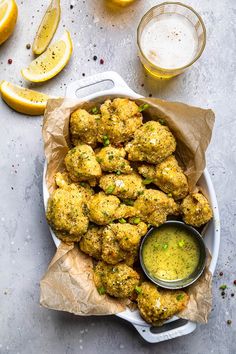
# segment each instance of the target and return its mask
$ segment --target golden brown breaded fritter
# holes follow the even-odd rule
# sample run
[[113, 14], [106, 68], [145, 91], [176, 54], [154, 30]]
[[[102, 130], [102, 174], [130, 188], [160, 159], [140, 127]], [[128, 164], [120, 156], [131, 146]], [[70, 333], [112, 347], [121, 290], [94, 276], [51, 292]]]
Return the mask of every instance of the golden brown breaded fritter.
[[79, 190], [75, 184], [70, 184], [66, 189], [62, 188], [58, 188], [53, 192], [48, 201], [46, 216], [49, 223], [56, 232], [57, 230], [57, 236], [64, 241], [79, 241], [82, 235], [86, 232], [88, 228], [89, 220], [87, 216], [87, 211], [86, 200], [83, 193]]
[[73, 182], [70, 178], [68, 172], [57, 172], [55, 176], [55, 181], [57, 186], [61, 188], [65, 188], [69, 185], [73, 183]]
[[211, 207], [208, 201], [204, 195], [200, 193], [193, 193], [184, 198], [181, 204], [181, 211], [183, 215], [183, 219], [186, 223], [196, 227], [200, 227], [200, 226], [205, 224], [211, 219], [213, 215]]
[[116, 148], [111, 146], [107, 146], [107, 147], [102, 148], [96, 155], [97, 160], [99, 163], [103, 171], [112, 172], [117, 172], [117, 174], [123, 173], [128, 174], [132, 172], [132, 169], [129, 162], [125, 159], [126, 153], [124, 148]]
[[111, 144], [116, 146], [128, 141], [131, 139], [136, 129], [140, 127], [142, 123], [142, 115], [139, 111], [139, 108], [135, 102], [125, 98], [117, 98], [112, 101], [107, 99], [100, 107], [101, 113], [101, 118], [98, 122], [98, 139], [100, 142], [104, 142], [104, 137], [109, 140]]
[[121, 175], [117, 176], [116, 174], [109, 174], [105, 175], [100, 178], [99, 186], [103, 189], [106, 194], [112, 194], [124, 199], [135, 199], [144, 192], [145, 188], [143, 184], [142, 179], [140, 175], [136, 173], [130, 173], [132, 174], [125, 175]]
[[97, 143], [98, 125], [98, 120], [100, 119], [100, 115], [98, 114], [92, 114], [88, 113], [85, 109], [81, 109], [79, 108], [71, 114], [70, 121], [70, 131], [72, 143], [75, 145], [83, 143], [86, 144], [90, 145], [93, 147], [95, 147]]
[[160, 191], [151, 189], [146, 189], [143, 194], [138, 197], [134, 204], [135, 209], [139, 210], [139, 214], [138, 214], [142, 221], [146, 222], [154, 226], [158, 226], [162, 224], [166, 221], [168, 215], [178, 215], [179, 209], [178, 205], [175, 202], [173, 198], [169, 197], [164, 193]]
[[159, 122], [155, 121], [147, 121], [143, 126], [136, 130], [133, 140], [127, 144], [125, 148], [128, 153], [128, 159], [132, 161], [145, 161], [149, 163], [156, 164], [161, 162], [175, 151], [176, 147], [176, 142], [174, 137], [167, 126], [162, 126]]
[[160, 325], [166, 320], [170, 318], [185, 308], [189, 300], [189, 296], [182, 290], [167, 290], [159, 288], [153, 284], [149, 282], [143, 282], [140, 288], [140, 292], [137, 299], [138, 305], [139, 310], [141, 315], [145, 320], [147, 322], [153, 325]]
[[55, 178], [57, 186], [61, 188], [68, 189], [68, 185], [70, 190], [70, 185], [73, 183], [84, 196], [87, 202], [94, 193], [94, 190], [92, 189], [88, 183], [84, 182], [74, 183], [70, 178], [68, 172], [58, 172], [57, 174], [56, 172]]
[[68, 151], [68, 152], [65, 158], [65, 162], [66, 168], [69, 174], [69, 176], [74, 182], [83, 181], [89, 181], [87, 182], [93, 181], [100, 177], [102, 173], [101, 168], [98, 162], [97, 162], [95, 154], [93, 150], [89, 145], [81, 144]]
[[105, 225], [110, 223], [114, 220], [121, 218], [125, 218], [135, 216], [137, 212], [134, 207], [121, 204], [120, 200], [116, 196], [108, 195], [100, 191], [99, 193], [92, 196], [88, 203], [89, 213], [89, 217], [91, 221], [99, 225]]
[[145, 235], [147, 231], [147, 227], [145, 223], [141, 222], [137, 225], [132, 225], [127, 223], [121, 224], [119, 223], [115, 224], [111, 224], [106, 227], [103, 232], [102, 245], [102, 259], [107, 263], [112, 264], [116, 264], [123, 261], [131, 267], [137, 258], [138, 250], [140, 242], [141, 237]]
[[125, 298], [132, 297], [135, 289], [139, 282], [139, 276], [137, 272], [128, 266], [124, 263], [120, 263], [116, 265], [109, 265], [104, 262], [99, 262], [95, 268], [94, 275], [94, 281], [99, 293], [102, 294], [106, 293], [112, 296], [119, 298]]
[[171, 193], [174, 199], [178, 200], [184, 198], [188, 193], [188, 184], [187, 179], [183, 171], [179, 165], [175, 157], [171, 155], [158, 165], [143, 165], [138, 168], [139, 173], [156, 185], [163, 191], [168, 194]]
[[102, 250], [102, 236], [104, 228], [99, 226], [94, 225], [90, 225], [88, 230], [82, 237], [79, 243], [80, 250], [92, 257], [98, 260], [102, 259], [101, 258]]

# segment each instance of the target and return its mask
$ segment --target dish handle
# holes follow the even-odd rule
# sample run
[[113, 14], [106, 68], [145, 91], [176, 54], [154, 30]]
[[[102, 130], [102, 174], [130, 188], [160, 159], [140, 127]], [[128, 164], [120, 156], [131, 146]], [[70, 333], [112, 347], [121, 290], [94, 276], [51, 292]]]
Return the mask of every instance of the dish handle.
[[152, 343], [156, 343], [175, 338], [181, 336], [186, 335], [192, 332], [196, 329], [196, 323], [182, 319], [177, 319], [177, 320], [170, 322], [167, 323], [160, 327], [156, 327], [134, 324], [133, 322], [133, 325], [139, 333], [147, 342]]
[[139, 99], [141, 96], [137, 94], [130, 88], [119, 74], [113, 71], [108, 71], [102, 73], [96, 74], [80, 80], [75, 81], [69, 84], [68, 85], [66, 91], [66, 96], [72, 98], [83, 98], [83, 100], [88, 100], [92, 99], [97, 96], [99, 89], [94, 93], [87, 95], [83, 96], [79, 91], [91, 87], [98, 84], [103, 83], [109, 82], [113, 85], [110, 89], [100, 90], [102, 95], [106, 96], [107, 95], [117, 94], [117, 93], [122, 91], [123, 95], [128, 95], [137, 96]]

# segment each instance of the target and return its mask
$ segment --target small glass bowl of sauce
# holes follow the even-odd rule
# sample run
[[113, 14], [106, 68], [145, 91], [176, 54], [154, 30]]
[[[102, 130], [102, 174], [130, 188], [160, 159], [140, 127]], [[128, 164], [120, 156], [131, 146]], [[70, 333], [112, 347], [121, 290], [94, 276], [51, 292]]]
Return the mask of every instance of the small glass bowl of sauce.
[[198, 231], [192, 227], [180, 221], [168, 221], [159, 227], [150, 229], [149, 231], [143, 239], [140, 249], [140, 262], [144, 272], [149, 279], [156, 284], [164, 288], [171, 289], [177, 289], [189, 286], [191, 284], [197, 280], [204, 271], [206, 260], [206, 248], [202, 237]]

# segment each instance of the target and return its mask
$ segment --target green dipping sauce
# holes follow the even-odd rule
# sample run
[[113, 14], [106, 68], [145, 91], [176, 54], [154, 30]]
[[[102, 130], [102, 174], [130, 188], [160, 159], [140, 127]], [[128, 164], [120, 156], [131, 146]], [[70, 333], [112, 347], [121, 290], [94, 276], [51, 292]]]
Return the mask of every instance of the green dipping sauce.
[[142, 255], [144, 265], [151, 277], [162, 280], [174, 281], [185, 279], [193, 273], [199, 264], [200, 254], [200, 250], [197, 242], [192, 234], [187, 230], [180, 226], [172, 225], [167, 225], [153, 230], [151, 234], [147, 238], [143, 244]]

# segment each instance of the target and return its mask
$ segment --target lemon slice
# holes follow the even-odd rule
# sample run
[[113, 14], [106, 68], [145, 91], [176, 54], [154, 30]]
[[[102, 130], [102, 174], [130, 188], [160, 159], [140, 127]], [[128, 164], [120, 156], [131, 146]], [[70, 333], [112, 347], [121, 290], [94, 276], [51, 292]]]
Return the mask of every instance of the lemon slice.
[[21, 70], [22, 76], [27, 80], [34, 82], [41, 82], [46, 81], [58, 74], [65, 66], [68, 62], [71, 56], [73, 49], [72, 41], [71, 40], [70, 34], [67, 30], [63, 35], [60, 40], [53, 44], [49, 46], [47, 50], [37, 58], [31, 62], [31, 63], [28, 67]]
[[4, 42], [9, 38], [13, 31], [17, 20], [18, 10], [15, 0], [0, 0], [0, 45]]
[[29, 115], [43, 115], [49, 96], [39, 92], [20, 87], [9, 82], [3, 81], [0, 86], [0, 90], [2, 98], [11, 108], [18, 112], [23, 113]]
[[52, 0], [41, 22], [39, 27], [35, 38], [34, 41], [32, 49], [34, 53], [38, 55], [44, 52], [45, 50], [48, 46], [58, 26], [60, 19], [60, 0]]

